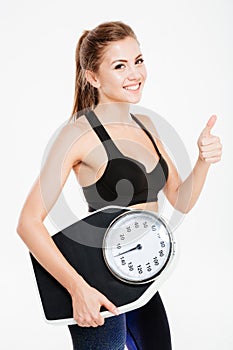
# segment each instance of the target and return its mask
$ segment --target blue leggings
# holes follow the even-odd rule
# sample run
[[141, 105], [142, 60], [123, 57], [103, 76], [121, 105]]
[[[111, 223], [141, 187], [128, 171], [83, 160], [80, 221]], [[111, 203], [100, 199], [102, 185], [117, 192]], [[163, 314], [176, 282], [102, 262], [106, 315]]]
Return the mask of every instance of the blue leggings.
[[72, 325], [68, 326], [72, 339], [74, 350], [124, 350], [124, 346], [127, 345], [128, 350], [172, 350], [169, 326], [164, 306], [158, 292], [157, 292], [149, 302], [141, 308], [116, 316], [106, 318], [103, 326], [93, 327], [80, 327], [77, 325]]

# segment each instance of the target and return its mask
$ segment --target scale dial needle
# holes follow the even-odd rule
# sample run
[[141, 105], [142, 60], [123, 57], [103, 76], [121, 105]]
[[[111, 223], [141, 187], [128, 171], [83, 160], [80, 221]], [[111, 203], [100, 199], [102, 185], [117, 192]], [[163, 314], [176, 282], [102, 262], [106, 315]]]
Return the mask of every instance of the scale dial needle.
[[135, 246], [135, 247], [128, 250], [124, 252], [120, 253], [113, 257], [118, 257], [119, 256], [127, 253], [135, 250], [139, 250], [142, 249], [142, 245], [141, 244], [137, 244], [137, 246]]

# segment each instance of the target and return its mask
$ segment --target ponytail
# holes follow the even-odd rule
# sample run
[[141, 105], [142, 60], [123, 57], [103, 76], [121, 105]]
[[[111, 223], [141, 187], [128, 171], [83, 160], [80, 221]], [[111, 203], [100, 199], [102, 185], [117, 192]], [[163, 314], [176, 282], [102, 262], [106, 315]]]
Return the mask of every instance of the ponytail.
[[85, 38], [86, 38], [90, 31], [86, 30], [85, 30], [79, 40], [76, 49], [76, 55], [75, 53], [76, 61], [76, 70], [75, 85], [75, 89], [73, 109], [72, 111], [71, 118], [76, 118], [75, 115], [80, 111], [89, 107], [94, 107], [98, 102], [98, 93], [96, 89], [86, 80], [84, 67], [82, 67], [81, 62], [81, 47]]

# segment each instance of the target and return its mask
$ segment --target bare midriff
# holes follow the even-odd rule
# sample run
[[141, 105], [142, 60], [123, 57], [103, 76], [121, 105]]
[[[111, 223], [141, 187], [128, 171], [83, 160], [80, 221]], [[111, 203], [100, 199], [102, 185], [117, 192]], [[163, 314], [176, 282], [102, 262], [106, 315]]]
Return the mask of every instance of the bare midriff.
[[133, 209], [137, 209], [146, 210], [157, 212], [158, 210], [158, 202], [151, 202], [147, 203], [140, 203], [129, 206], [128, 207]]

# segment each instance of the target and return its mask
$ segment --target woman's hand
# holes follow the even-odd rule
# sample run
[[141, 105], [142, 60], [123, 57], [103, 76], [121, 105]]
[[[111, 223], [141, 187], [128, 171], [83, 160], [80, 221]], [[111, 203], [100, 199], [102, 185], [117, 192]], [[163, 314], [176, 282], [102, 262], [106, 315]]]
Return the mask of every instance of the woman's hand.
[[217, 118], [216, 115], [212, 115], [210, 119], [208, 121], [206, 126], [201, 133], [199, 137], [197, 142], [199, 149], [199, 159], [209, 164], [215, 163], [219, 161], [220, 161], [222, 153], [222, 146], [219, 137], [212, 135], [211, 134], [211, 130], [215, 124]]
[[101, 316], [100, 311], [101, 306], [103, 306], [109, 311], [115, 315], [119, 315], [119, 312], [116, 306], [111, 302], [101, 293], [99, 291], [92, 287], [84, 281], [83, 281], [82, 285], [79, 284], [71, 293], [73, 310], [73, 316], [78, 325], [82, 327], [95, 327], [100, 326], [104, 324], [104, 318]]

